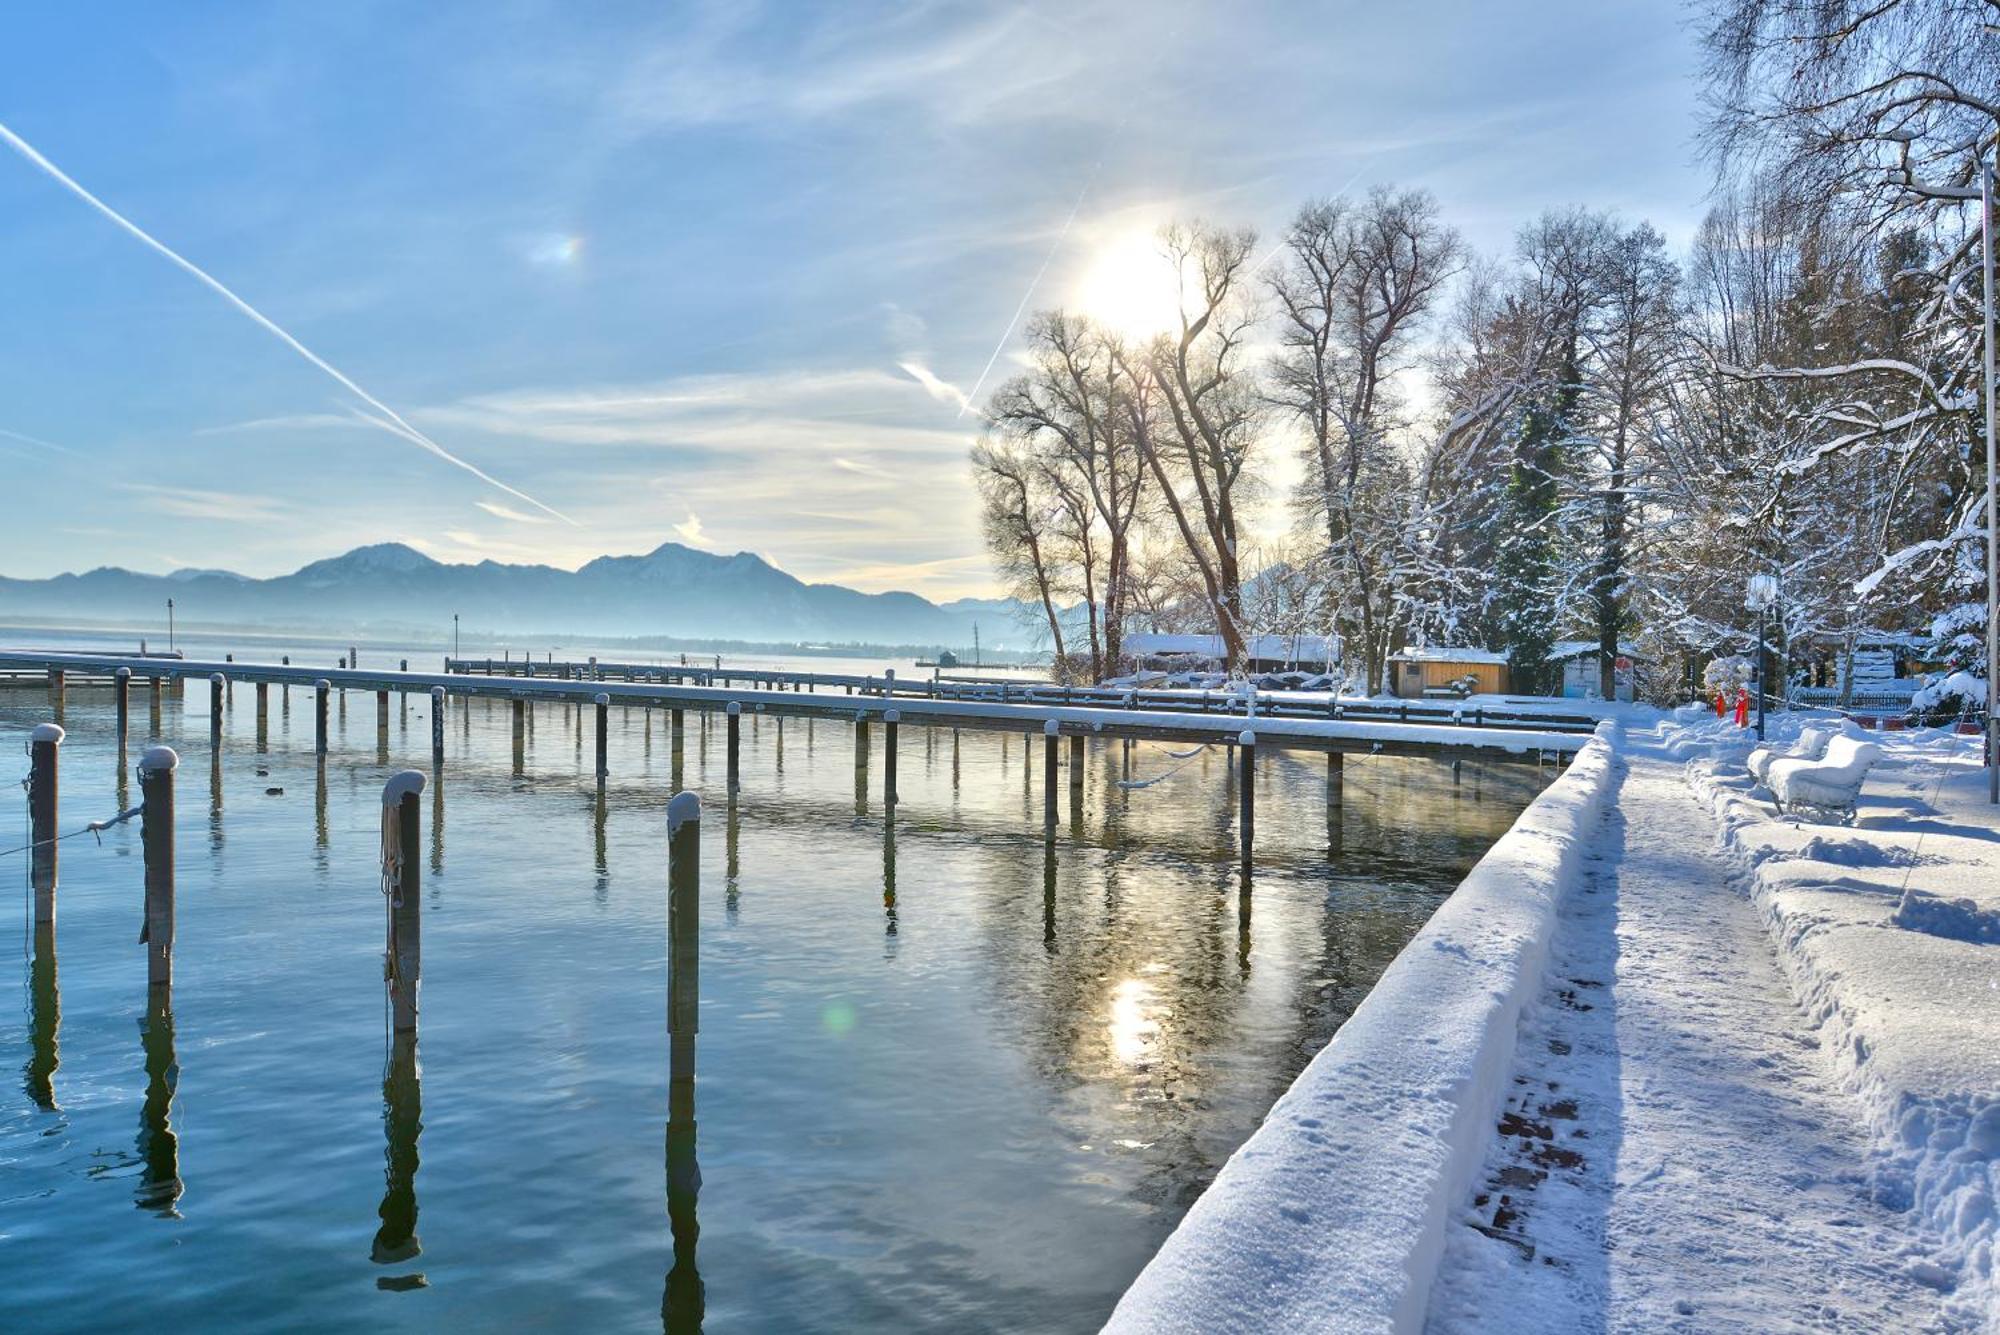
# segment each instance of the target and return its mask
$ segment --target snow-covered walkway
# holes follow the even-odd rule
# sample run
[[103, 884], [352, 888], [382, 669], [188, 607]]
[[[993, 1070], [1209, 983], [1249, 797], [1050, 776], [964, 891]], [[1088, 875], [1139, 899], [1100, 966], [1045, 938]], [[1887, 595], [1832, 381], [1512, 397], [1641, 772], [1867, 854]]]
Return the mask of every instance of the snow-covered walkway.
[[1841, 1088], [1781, 970], [1765, 925], [1716, 850], [1716, 824], [1691, 795], [1678, 763], [1656, 750], [1634, 744], [1590, 874], [1563, 906], [1544, 992], [1523, 1016], [1514, 1082], [1472, 1200], [1454, 1219], [1428, 1313], [1431, 1331], [1947, 1330], [1934, 1241], [1915, 1232], [1914, 1215], [1874, 1200], [1871, 1148], [1856, 1098]]

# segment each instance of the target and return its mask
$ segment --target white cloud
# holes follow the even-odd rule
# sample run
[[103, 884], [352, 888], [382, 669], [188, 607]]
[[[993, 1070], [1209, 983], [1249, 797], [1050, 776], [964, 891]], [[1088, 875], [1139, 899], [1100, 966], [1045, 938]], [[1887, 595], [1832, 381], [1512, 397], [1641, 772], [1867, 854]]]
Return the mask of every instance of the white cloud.
[[495, 502], [481, 499], [473, 502], [478, 508], [499, 518], [513, 522], [537, 525], [547, 524], [549, 520], [544, 516], [526, 513]]
[[704, 531], [699, 516], [690, 510], [686, 521], [673, 526], [673, 532], [688, 544], [700, 547], [706, 547], [712, 544]]
[[274, 523], [290, 520], [296, 513], [289, 503], [272, 497], [235, 493], [122, 482], [121, 489], [139, 495], [145, 508], [176, 517], [235, 523]]

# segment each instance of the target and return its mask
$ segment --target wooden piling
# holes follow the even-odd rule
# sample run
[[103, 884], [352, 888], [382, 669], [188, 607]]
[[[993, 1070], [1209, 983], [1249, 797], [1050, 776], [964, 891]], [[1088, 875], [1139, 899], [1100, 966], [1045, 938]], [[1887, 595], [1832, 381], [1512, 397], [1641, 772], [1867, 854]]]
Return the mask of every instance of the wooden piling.
[[595, 750], [595, 775], [601, 784], [608, 776], [608, 711], [610, 698], [608, 693], [598, 693], [594, 698], [596, 727]]
[[1253, 863], [1255, 769], [1256, 733], [1245, 729], [1238, 735], [1239, 779], [1239, 849], [1242, 866], [1247, 875]]
[[384, 689], [376, 692], [377, 717], [376, 723], [378, 743], [385, 742], [389, 729], [389, 692]]
[[30, 733], [30, 770], [28, 788], [31, 851], [30, 862], [34, 901], [34, 921], [37, 926], [54, 922], [58, 855], [59, 749], [66, 732], [54, 722], [37, 725]]
[[130, 727], [130, 689], [131, 673], [129, 668], [120, 666], [114, 673], [114, 687], [117, 749], [119, 754], [118, 767], [122, 774], [128, 744]]
[[891, 709], [884, 713], [885, 731], [884, 758], [884, 808], [892, 812], [898, 798], [897, 783], [899, 710]]
[[1049, 719], [1044, 725], [1045, 827], [1052, 829], [1058, 822], [1057, 798], [1059, 769], [1059, 723]]
[[61, 720], [64, 715], [66, 704], [66, 675], [61, 669], [50, 669], [47, 674], [50, 706], [57, 720]]
[[726, 716], [727, 793], [732, 801], [739, 791], [740, 731], [741, 704], [732, 700], [726, 706], [725, 712]]
[[415, 1034], [418, 1023], [418, 1000], [421, 972], [421, 796], [427, 779], [420, 771], [404, 770], [388, 779], [382, 795], [382, 884], [388, 900], [386, 972], [394, 1033]]
[[668, 803], [668, 985], [669, 1075], [670, 1105], [692, 1109], [696, 1034], [698, 1030], [699, 981], [698, 977], [701, 802], [696, 794], [683, 791]]
[[1329, 751], [1327, 758], [1327, 798], [1329, 805], [1338, 805], [1344, 796], [1344, 753], [1337, 751]]
[[148, 991], [161, 995], [171, 988], [175, 919], [174, 777], [179, 756], [169, 747], [156, 744], [143, 754], [138, 764], [142, 801], [142, 842], [144, 866], [144, 924], [140, 941], [148, 947]]
[[1086, 759], [1086, 739], [1080, 732], [1070, 737], [1070, 756], [1069, 785], [1072, 817], [1081, 817], [1084, 800]]
[[854, 764], [857, 772], [865, 774], [868, 767], [870, 746], [868, 721], [864, 715], [857, 715], [854, 732], [855, 742]]
[[162, 717], [162, 683], [160, 677], [154, 676], [150, 680], [149, 716], [150, 735], [157, 737], [161, 731]]
[[445, 687], [432, 687], [430, 694], [432, 707], [431, 729], [432, 737], [432, 757], [434, 771], [441, 772], [444, 762], [447, 701]]
[[327, 679], [317, 679], [314, 684], [315, 694], [315, 754], [322, 762], [328, 753], [328, 715], [330, 684]]
[[269, 683], [259, 681], [255, 686], [255, 719], [256, 741], [260, 749], [264, 747], [268, 740], [269, 700]]
[[212, 755], [219, 755], [222, 743], [226, 679], [223, 674], [217, 673], [210, 676], [210, 706], [209, 729]]

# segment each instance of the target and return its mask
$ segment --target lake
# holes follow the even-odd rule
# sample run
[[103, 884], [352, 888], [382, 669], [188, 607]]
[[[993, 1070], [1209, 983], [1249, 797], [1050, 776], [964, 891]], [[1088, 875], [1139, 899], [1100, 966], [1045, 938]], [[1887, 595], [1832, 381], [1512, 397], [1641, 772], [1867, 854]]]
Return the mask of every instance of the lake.
[[[679, 781], [704, 795], [697, 1132], [676, 1145], [699, 1166], [699, 1193], [668, 1216], [665, 805], [676, 783], [664, 712], [611, 709], [610, 780], [599, 801], [589, 711], [541, 704], [518, 766], [504, 704], [453, 702], [443, 780], [424, 793], [424, 971], [417, 1067], [391, 1065], [384, 997], [379, 792], [388, 773], [429, 764], [429, 697], [397, 700], [381, 747], [372, 694], [349, 693], [323, 776], [313, 761], [310, 692], [273, 690], [268, 744], [256, 743], [252, 688], [236, 688], [219, 772], [210, 770], [206, 689], [163, 708], [162, 738], [180, 751], [175, 989], [170, 1023], [147, 1015], [137, 822], [62, 844], [54, 968], [32, 939], [25, 857], [0, 860], [22, 893], [18, 1002], [0, 1023], [0, 1049], [16, 1076], [0, 1100], [0, 1329], [127, 1327], [138, 1310], [165, 1327], [492, 1327], [760, 1330], [1091, 1330], [1287, 1084], [1361, 1000], [1382, 969], [1553, 772], [1408, 760], [1350, 757], [1342, 803], [1330, 813], [1320, 759], [1271, 753], [1260, 759], [1256, 874], [1245, 916], [1235, 864], [1233, 775], [1223, 753], [1135, 744], [1128, 764], [1116, 742], [1091, 746], [1086, 807], [1043, 840], [1039, 764], [1019, 736], [903, 727], [896, 819], [882, 819], [880, 725], [865, 785], [857, 780], [850, 725], [745, 718], [742, 793], [732, 818], [722, 799], [723, 720], [689, 714]], [[138, 801], [120, 784], [109, 692], [71, 687], [63, 752], [62, 830]], [[0, 737], [18, 739], [50, 713], [39, 690], [0, 691]], [[26, 842], [25, 794], [9, 784], [0, 802], [1, 847]], [[150, 731], [145, 690], [133, 690], [134, 750]], [[332, 663], [323, 644], [293, 657]]]

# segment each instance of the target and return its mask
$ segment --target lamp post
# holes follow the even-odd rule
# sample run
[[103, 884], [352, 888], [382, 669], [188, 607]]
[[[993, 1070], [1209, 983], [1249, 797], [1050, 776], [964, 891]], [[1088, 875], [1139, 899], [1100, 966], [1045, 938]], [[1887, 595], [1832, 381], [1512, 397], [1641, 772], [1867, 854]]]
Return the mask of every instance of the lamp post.
[[1990, 162], [1982, 166], [1981, 219], [1984, 328], [1982, 334], [1984, 369], [1986, 450], [1987, 588], [1986, 674], [1987, 688], [1985, 746], [1989, 785], [1989, 802], [2000, 805], [2000, 736], [1996, 736], [1996, 716], [2000, 714], [2000, 680], [1996, 680], [1995, 663], [2000, 657], [2000, 622], [1996, 622], [1996, 606], [2000, 606], [2000, 517], [1996, 517], [1996, 496], [2000, 496], [2000, 486], [1996, 486], [1996, 426], [1995, 273], [1994, 236], [1995, 168]]
[[1768, 679], [1766, 667], [1768, 613], [1778, 597], [1778, 578], [1774, 575], [1760, 574], [1749, 577], [1746, 595], [1746, 607], [1757, 612], [1759, 616], [1756, 667], [1758, 691], [1756, 732], [1760, 742], [1765, 738]]
[[174, 650], [175, 644], [174, 621], [174, 601], [171, 597], [166, 600], [169, 622], [169, 643], [170, 653]]
[[459, 627], [460, 619], [459, 614], [454, 613], [453, 619], [454, 625], [454, 658], [462, 657], [460, 649], [460, 634]]

